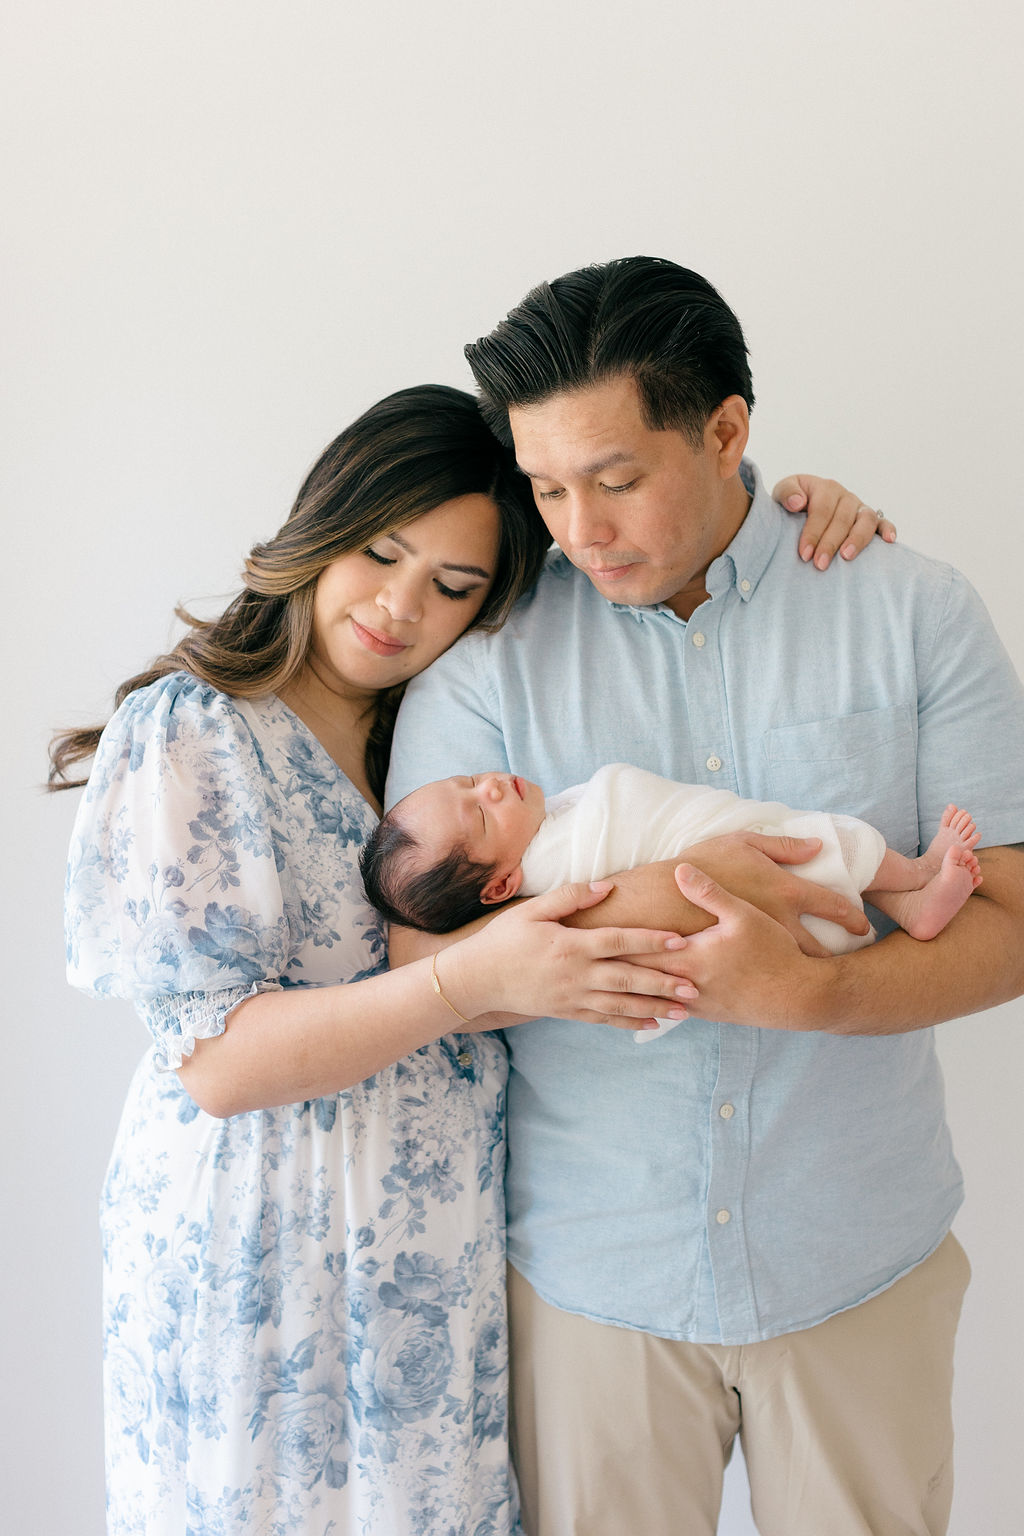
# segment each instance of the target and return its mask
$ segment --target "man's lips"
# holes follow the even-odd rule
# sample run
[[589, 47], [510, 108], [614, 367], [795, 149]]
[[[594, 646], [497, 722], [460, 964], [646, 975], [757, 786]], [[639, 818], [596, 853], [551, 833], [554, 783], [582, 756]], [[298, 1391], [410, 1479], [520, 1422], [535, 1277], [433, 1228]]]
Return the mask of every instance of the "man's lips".
[[518, 776], [512, 775], [512, 784], [518, 796], [522, 801], [525, 798], [522, 780]]
[[378, 655], [392, 657], [407, 648], [407, 643], [396, 639], [383, 633], [366, 627], [353, 618], [351, 622], [357, 638], [367, 649]]

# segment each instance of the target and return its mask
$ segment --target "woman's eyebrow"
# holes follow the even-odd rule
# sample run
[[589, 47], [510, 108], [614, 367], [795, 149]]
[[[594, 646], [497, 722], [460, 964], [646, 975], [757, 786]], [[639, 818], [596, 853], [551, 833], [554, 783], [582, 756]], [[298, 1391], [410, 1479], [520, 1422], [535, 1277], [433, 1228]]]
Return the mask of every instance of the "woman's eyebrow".
[[[474, 565], [451, 562], [441, 562], [439, 569], [449, 570], [465, 574], [478, 576], [484, 579], [491, 579], [492, 572]], [[407, 553], [413, 555], [417, 554], [416, 549], [397, 532], [391, 532], [385, 536], [395, 543]]]

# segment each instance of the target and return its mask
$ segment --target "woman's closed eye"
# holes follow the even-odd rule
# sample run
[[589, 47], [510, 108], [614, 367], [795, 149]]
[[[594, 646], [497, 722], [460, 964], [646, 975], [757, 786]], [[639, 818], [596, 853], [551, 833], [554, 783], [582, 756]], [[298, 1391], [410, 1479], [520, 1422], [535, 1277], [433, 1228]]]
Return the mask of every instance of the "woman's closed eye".
[[438, 591], [445, 597], [456, 601], [465, 599], [469, 597], [478, 590], [477, 586], [463, 589], [454, 589], [448, 587], [435, 577], [435, 585]]
[[[457, 589], [450, 587], [438, 578], [434, 578], [434, 584], [438, 592], [444, 597], [453, 601], [465, 600], [479, 589], [476, 585], [463, 589]], [[388, 567], [396, 565], [398, 557], [388, 557], [371, 547], [367, 547], [362, 553], [379, 565]]]

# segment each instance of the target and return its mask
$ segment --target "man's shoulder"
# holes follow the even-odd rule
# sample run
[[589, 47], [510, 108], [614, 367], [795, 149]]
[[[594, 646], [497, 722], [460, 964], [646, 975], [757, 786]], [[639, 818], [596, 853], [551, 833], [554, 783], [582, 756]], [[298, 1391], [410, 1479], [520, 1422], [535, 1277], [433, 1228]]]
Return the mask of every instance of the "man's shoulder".
[[858, 601], [871, 592], [876, 593], [880, 601], [923, 602], [930, 604], [941, 600], [955, 586], [970, 588], [969, 580], [949, 563], [902, 543], [890, 545], [876, 539], [851, 562], [836, 558], [825, 573], [800, 560], [798, 550], [800, 526], [786, 529], [768, 563], [765, 574], [771, 585], [799, 586], [806, 601], [832, 608], [836, 594], [857, 594]]

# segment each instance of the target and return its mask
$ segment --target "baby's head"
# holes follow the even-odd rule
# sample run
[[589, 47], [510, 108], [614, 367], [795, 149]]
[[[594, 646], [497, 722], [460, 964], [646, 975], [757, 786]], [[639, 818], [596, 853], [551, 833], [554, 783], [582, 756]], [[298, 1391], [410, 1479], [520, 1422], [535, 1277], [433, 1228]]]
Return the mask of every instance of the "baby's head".
[[458, 776], [428, 784], [403, 799], [383, 818], [363, 849], [359, 863], [368, 899], [388, 920], [432, 933], [451, 932], [518, 894], [522, 881], [521, 858], [544, 818], [544, 793], [536, 784], [505, 772], [491, 772], [469, 776]]

